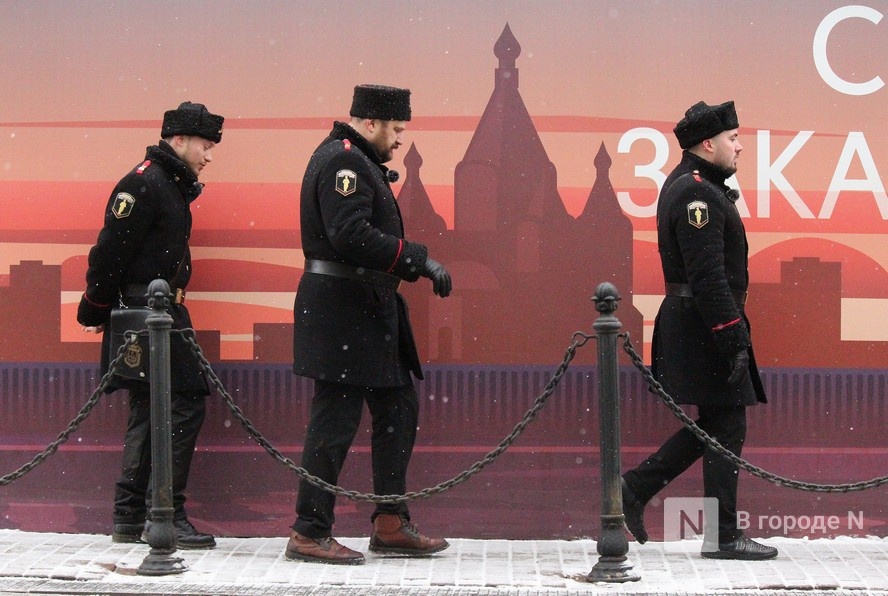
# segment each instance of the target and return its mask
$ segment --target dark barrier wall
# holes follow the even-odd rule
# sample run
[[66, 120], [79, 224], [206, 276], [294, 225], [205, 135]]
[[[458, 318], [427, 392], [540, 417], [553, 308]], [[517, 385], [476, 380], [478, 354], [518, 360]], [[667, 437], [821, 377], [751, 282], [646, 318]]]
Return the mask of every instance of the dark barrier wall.
[[[597, 377], [595, 367], [572, 366], [532, 425], [498, 461], [450, 492], [415, 504], [434, 527], [464, 537], [561, 538], [589, 535], [597, 531], [598, 499], [598, 434]], [[888, 372], [867, 370], [766, 369], [763, 376], [772, 403], [750, 409], [750, 434], [744, 456], [769, 471], [799, 480], [823, 483], [848, 483], [884, 475], [888, 441], [883, 428], [888, 408], [884, 400]], [[411, 466], [411, 491], [448, 480], [486, 454], [508, 435], [548, 382], [555, 367], [438, 367], [428, 367], [427, 380], [420, 383], [421, 411], [417, 451]], [[116, 476], [126, 412], [124, 393], [107, 395], [60, 452], [13, 485], [0, 488], [1, 525], [32, 530], [108, 532], [111, 488]], [[225, 535], [277, 535], [290, 522], [296, 477], [257, 446], [231, 414], [220, 395], [213, 394], [199, 446], [188, 505], [195, 517]], [[56, 364], [16, 365], [0, 365], [0, 473], [7, 474], [26, 461], [65, 428], [97, 384], [94, 366]], [[298, 463], [312, 383], [291, 373], [288, 366], [222, 364], [214, 368], [233, 399], [257, 428], [278, 448]], [[740, 497], [756, 516], [838, 515], [844, 522], [830, 534], [886, 534], [887, 512], [879, 489], [844, 495], [807, 493], [775, 486], [744, 473]], [[645, 386], [642, 376], [633, 368], [621, 368], [623, 466], [634, 465], [680, 424]], [[356, 439], [342, 482], [348, 488], [370, 492], [367, 424]], [[344, 535], [362, 535], [369, 506], [341, 499], [336, 512]], [[700, 496], [699, 470], [666, 491], [665, 496]], [[847, 522], [849, 513], [866, 520], [863, 528]], [[656, 502], [649, 516], [655, 533], [658, 527]], [[758, 534], [781, 534], [766, 525]]]

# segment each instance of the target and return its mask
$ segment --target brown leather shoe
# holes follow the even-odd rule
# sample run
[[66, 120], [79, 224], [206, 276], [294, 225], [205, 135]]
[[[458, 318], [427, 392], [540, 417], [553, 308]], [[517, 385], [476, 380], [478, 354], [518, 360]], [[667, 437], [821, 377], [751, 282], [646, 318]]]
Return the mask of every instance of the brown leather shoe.
[[370, 539], [369, 550], [373, 552], [384, 554], [398, 554], [412, 556], [426, 556], [443, 550], [450, 546], [445, 539], [427, 537], [419, 533], [416, 527], [408, 522], [404, 516], [395, 514], [379, 514], [373, 522], [373, 532]]
[[285, 552], [285, 557], [290, 560], [297, 560], [330, 564], [353, 565], [363, 564], [365, 560], [364, 555], [340, 544], [333, 537], [328, 537], [313, 539], [300, 534], [292, 530]]

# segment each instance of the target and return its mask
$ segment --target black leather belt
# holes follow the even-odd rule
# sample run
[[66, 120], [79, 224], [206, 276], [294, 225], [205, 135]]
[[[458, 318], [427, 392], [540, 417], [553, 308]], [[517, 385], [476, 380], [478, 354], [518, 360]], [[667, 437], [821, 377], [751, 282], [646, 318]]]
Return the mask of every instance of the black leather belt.
[[309, 273], [313, 273], [349, 279], [365, 282], [391, 289], [397, 290], [401, 281], [399, 277], [377, 270], [360, 267], [355, 267], [345, 264], [313, 259], [306, 259], [304, 271]]
[[[689, 285], [688, 284], [667, 282], [665, 285], [665, 289], [666, 295], [692, 298], [693, 294]], [[745, 305], [748, 295], [748, 291], [743, 291], [731, 290], [731, 292], [737, 305], [743, 307]]]
[[[129, 298], [148, 298], [148, 285], [144, 284], [129, 284], [125, 286], [124, 297]], [[176, 304], [181, 304], [185, 302], [186, 291], [182, 288], [171, 289], [173, 296], [172, 302]]]

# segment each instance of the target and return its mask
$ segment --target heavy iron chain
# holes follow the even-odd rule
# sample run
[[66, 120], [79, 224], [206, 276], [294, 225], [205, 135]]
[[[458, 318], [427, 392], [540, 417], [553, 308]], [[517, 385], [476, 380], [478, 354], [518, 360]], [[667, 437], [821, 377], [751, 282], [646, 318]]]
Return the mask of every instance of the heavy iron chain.
[[[311, 484], [339, 496], [377, 503], [397, 503], [424, 498], [443, 492], [467, 480], [492, 462], [508, 449], [533, 420], [557, 387], [579, 348], [595, 337], [581, 332], [574, 333], [564, 358], [541, 394], [508, 436], [483, 458], [456, 476], [433, 487], [400, 495], [378, 495], [347, 490], [314, 476], [281, 453], [259, 432], [233, 400], [205, 358], [194, 337], [194, 329], [171, 330], [183, 334], [197, 356], [201, 367], [222, 395], [233, 414], [257, 443], [276, 459]], [[831, 493], [860, 491], [888, 484], [888, 475], [861, 482], [838, 484], [820, 484], [798, 481], [769, 472], [735, 455], [697, 425], [666, 392], [647, 367], [631, 342], [630, 333], [619, 334], [624, 338], [623, 347], [635, 367], [639, 370], [649, 386], [683, 424], [706, 445], [741, 468], [752, 474], [775, 484], [806, 491]], [[129, 346], [137, 341], [137, 331], [126, 331], [124, 342], [96, 389], [64, 431], [39, 454], [16, 470], [0, 478], [0, 486], [6, 486], [25, 475], [52, 455], [69, 439], [95, 407], [121, 362]]]
[[754, 475], [778, 485], [805, 491], [831, 493], [841, 492], [843, 493], [859, 491], [877, 487], [888, 483], [888, 476], [877, 477], [870, 480], [852, 483], [838, 484], [819, 484], [799, 481], [777, 475], [754, 465], [731, 452], [697, 425], [680, 407], [655, 378], [631, 343], [629, 332], [619, 334], [624, 338], [623, 347], [635, 367], [640, 371], [650, 387], [662, 400], [671, 411], [707, 446], [745, 470]]
[[502, 440], [496, 448], [487, 453], [485, 457], [457, 475], [435, 486], [402, 495], [379, 495], [348, 490], [329, 483], [298, 466], [277, 449], [258, 431], [231, 397], [204, 357], [201, 350], [194, 337], [194, 329], [182, 329], [182, 333], [198, 357], [201, 367], [223, 397], [228, 407], [236, 418], [256, 442], [266, 450], [270, 455], [309, 483], [330, 493], [356, 501], [366, 501], [376, 503], [398, 503], [427, 498], [446, 491], [475, 475], [505, 452], [535, 417], [555, 390], [566, 371], [578, 348], [583, 346], [594, 336], [579, 332], [575, 332], [563, 360], [545, 387], [544, 391], [535, 399], [534, 403], [507, 437]]
[[115, 358], [110, 364], [108, 372], [102, 378], [98, 386], [86, 403], [82, 406], [77, 415], [69, 424], [66, 429], [57, 435], [56, 439], [30, 461], [14, 471], [0, 478], [0, 486], [5, 486], [25, 475], [56, 452], [60, 446], [68, 440], [71, 435], [75, 432], [97, 404], [104, 391], [109, 383], [111, 378], [124, 358], [125, 352], [129, 346], [137, 341], [138, 332], [133, 331], [126, 331], [125, 340], [118, 350]]

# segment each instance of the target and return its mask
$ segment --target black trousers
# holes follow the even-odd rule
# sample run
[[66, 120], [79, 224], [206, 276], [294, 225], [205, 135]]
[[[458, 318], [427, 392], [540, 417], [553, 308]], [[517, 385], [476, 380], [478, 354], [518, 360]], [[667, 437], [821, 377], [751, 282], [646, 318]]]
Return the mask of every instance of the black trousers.
[[[636, 468], [627, 472], [623, 476], [628, 486], [642, 503], [649, 501], [655, 494], [703, 456], [703, 474], [704, 496], [718, 499], [719, 542], [724, 543], [733, 541], [742, 536], [742, 531], [738, 530], [736, 504], [739, 470], [735, 464], [708, 448], [686, 427], [682, 428], [666, 441], [657, 452], [647, 458]], [[696, 424], [735, 455], [740, 456], [746, 435], [746, 407], [742, 406], [721, 408], [700, 406]]]
[[[418, 398], [413, 385], [391, 388], [369, 388], [345, 385], [315, 380], [315, 390], [302, 458], [302, 467], [312, 474], [332, 484], [336, 484], [346, 457], [360, 424], [364, 403], [368, 406], [372, 418], [371, 453], [374, 493], [379, 494], [404, 494], [406, 490], [406, 473], [415, 442], [418, 419]], [[334, 517], [335, 496], [302, 480], [299, 485], [296, 507], [297, 518], [292, 528], [304, 536], [318, 538], [331, 536]], [[409, 514], [406, 503], [392, 504], [377, 504], [371, 520], [381, 513]]]
[[[143, 390], [131, 390], [129, 396], [130, 411], [124, 443], [122, 471], [115, 487], [114, 524], [136, 524], [144, 522], [151, 506], [151, 441], [150, 396], [147, 388]], [[205, 397], [200, 395], [173, 393], [171, 398], [172, 476], [174, 519], [186, 519], [184, 492], [186, 488], [198, 434], [204, 421], [206, 408]]]

